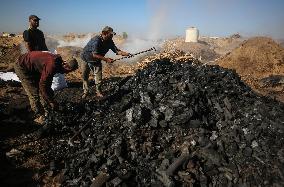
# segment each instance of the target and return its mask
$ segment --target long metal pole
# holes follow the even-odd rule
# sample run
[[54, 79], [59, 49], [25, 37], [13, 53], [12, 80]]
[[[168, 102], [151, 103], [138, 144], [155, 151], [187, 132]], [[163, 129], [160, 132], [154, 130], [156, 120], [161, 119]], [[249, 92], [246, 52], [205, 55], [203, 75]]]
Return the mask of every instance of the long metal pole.
[[157, 48], [153, 47], [152, 48], [142, 51], [129, 55], [131, 56], [126, 56], [116, 59], [113, 60], [113, 62], [124, 59], [129, 58], [131, 58], [137, 55], [147, 52], [154, 50], [156, 51], [156, 49]]

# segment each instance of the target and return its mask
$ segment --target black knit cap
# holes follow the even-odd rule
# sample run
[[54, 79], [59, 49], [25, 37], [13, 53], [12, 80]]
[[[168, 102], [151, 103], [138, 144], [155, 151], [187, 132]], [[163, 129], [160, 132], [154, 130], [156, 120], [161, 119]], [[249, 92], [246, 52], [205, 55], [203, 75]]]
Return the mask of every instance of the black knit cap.
[[34, 19], [40, 20], [40, 18], [38, 16], [34, 15], [30, 15], [29, 18], [29, 20]]
[[114, 35], [116, 35], [116, 33], [112, 30], [114, 29], [108, 26], [105, 26], [102, 31], [103, 32], [108, 32]]

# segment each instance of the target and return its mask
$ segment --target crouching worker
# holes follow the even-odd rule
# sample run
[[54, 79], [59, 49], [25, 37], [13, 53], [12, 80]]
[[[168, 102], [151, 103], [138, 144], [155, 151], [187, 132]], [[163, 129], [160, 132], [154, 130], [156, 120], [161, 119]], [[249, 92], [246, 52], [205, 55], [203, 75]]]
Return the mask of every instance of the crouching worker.
[[75, 58], [71, 60], [66, 63], [64, 63], [60, 55], [58, 55], [46, 52], [37, 51], [34, 51], [21, 55], [18, 60], [14, 66], [15, 71], [21, 82], [23, 87], [26, 92], [28, 96], [31, 107], [35, 115], [34, 121], [40, 124], [44, 123], [44, 116], [46, 116], [50, 110], [56, 110], [58, 106], [57, 102], [54, 99], [54, 93], [51, 87], [52, 83], [53, 77], [56, 73], [67, 73], [76, 70], [78, 67], [78, 63]]

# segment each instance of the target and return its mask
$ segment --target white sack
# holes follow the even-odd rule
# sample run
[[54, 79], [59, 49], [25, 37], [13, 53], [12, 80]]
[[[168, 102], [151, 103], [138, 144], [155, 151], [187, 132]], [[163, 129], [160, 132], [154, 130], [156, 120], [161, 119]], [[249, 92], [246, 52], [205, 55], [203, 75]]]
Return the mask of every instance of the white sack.
[[[58, 73], [54, 75], [51, 88], [55, 91], [60, 90], [67, 87], [68, 86], [66, 81], [65, 78], [64, 74], [60, 74]], [[0, 72], [0, 79], [3, 79], [5, 81], [12, 80], [20, 82], [19, 78], [17, 76], [14, 72]]]

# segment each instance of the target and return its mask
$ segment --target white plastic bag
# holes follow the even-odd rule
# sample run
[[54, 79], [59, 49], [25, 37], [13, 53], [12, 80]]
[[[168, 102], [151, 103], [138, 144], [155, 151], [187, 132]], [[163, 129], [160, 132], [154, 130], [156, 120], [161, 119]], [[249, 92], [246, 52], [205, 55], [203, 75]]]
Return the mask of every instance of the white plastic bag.
[[[58, 73], [54, 75], [51, 88], [55, 91], [60, 90], [64, 88], [68, 87], [67, 82], [66, 82], [64, 74], [62, 74]], [[5, 72], [0, 72], [0, 79], [3, 79], [5, 81], [12, 80], [20, 82], [19, 78], [17, 76], [14, 72], [9, 72], [3, 73]]]
[[54, 75], [51, 88], [55, 91], [60, 90], [67, 87], [68, 86], [66, 81], [65, 78], [64, 74], [62, 74], [58, 73]]
[[5, 81], [12, 80], [20, 82], [20, 81], [17, 75], [13, 72], [0, 72], [0, 79], [3, 79]]

